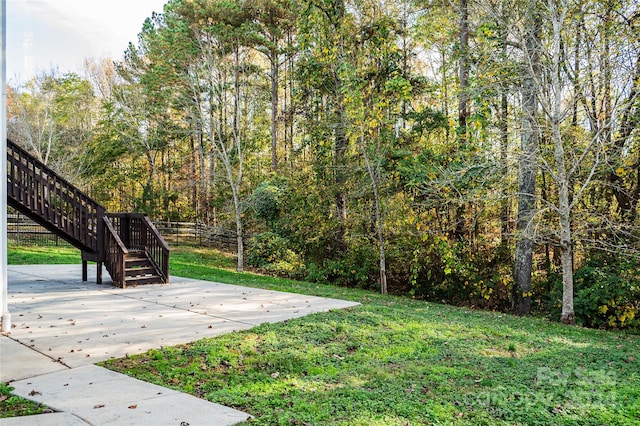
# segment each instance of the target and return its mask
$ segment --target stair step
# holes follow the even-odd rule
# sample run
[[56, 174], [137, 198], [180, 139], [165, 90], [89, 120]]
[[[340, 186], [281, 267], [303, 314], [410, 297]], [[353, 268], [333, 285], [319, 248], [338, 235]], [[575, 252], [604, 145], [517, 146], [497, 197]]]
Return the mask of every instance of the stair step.
[[139, 276], [152, 275], [156, 273], [156, 272], [155, 268], [151, 267], [146, 267], [144, 268], [130, 268], [125, 269], [125, 277], [132, 277]]
[[160, 276], [154, 275], [139, 277], [129, 277], [125, 278], [126, 286], [132, 286], [148, 284], [163, 284], [164, 282]]
[[125, 262], [125, 267], [128, 268], [143, 267], [147, 267], [151, 265], [150, 261], [148, 259], [144, 258], [145, 259], [126, 259]]
[[129, 250], [129, 252], [126, 256], [126, 259], [147, 259], [148, 257], [145, 251], [143, 250]]

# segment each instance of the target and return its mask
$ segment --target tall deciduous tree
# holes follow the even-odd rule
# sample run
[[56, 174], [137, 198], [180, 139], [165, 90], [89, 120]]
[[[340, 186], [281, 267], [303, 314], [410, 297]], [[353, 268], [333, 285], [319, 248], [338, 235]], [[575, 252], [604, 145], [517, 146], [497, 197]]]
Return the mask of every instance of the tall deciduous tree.
[[282, 59], [286, 44], [286, 37], [290, 35], [296, 21], [295, 4], [290, 0], [260, 0], [247, 3], [252, 10], [255, 30], [247, 35], [252, 39], [252, 45], [268, 59], [269, 65], [270, 92], [271, 102], [271, 170], [276, 170], [278, 166], [278, 120], [280, 112], [279, 94], [280, 90], [280, 72], [282, 65]]
[[[221, 1], [213, 2], [184, 3], [176, 8], [176, 13], [188, 22], [196, 54], [183, 77], [188, 81], [191, 103], [190, 108], [195, 114], [197, 126], [207, 137], [217, 158], [224, 169], [224, 175], [231, 190], [235, 217], [237, 244], [237, 270], [242, 272], [244, 265], [243, 208], [241, 201], [241, 187], [243, 183], [245, 156], [250, 144], [260, 108], [252, 92], [257, 85], [258, 69], [253, 65], [255, 60], [246, 36], [251, 23], [251, 11], [242, 4], [233, 5]], [[202, 22], [208, 22], [203, 27]]]
[[523, 75], [521, 88], [522, 110], [521, 151], [519, 155], [518, 206], [516, 229], [516, 245], [514, 261], [514, 294], [515, 312], [522, 315], [530, 313], [531, 307], [531, 285], [535, 229], [533, 221], [536, 207], [536, 177], [538, 166], [537, 152], [539, 131], [538, 124], [538, 104], [537, 97], [540, 80], [541, 18], [537, 2], [529, 2], [526, 14], [524, 34], [523, 53], [524, 62], [522, 68]]
[[79, 175], [83, 172], [86, 146], [93, 133], [93, 127], [97, 119], [97, 103], [91, 83], [74, 73], [60, 75], [53, 70], [36, 75], [22, 87], [17, 87], [10, 91], [8, 118], [8, 137], [25, 147], [41, 161], [67, 177], [71, 181], [77, 182]]
[[300, 40], [301, 58], [298, 68], [301, 81], [301, 101], [307, 104], [305, 114], [309, 119], [307, 123], [319, 130], [318, 136], [324, 140], [316, 140], [315, 143], [324, 144], [329, 139], [333, 145], [331, 170], [333, 177], [332, 189], [337, 227], [334, 243], [338, 254], [346, 250], [345, 236], [347, 232], [348, 172], [349, 168], [348, 157], [349, 140], [347, 136], [346, 107], [345, 96], [348, 92], [347, 76], [353, 64], [353, 27], [351, 18], [343, 0], [312, 0], [301, 19]]

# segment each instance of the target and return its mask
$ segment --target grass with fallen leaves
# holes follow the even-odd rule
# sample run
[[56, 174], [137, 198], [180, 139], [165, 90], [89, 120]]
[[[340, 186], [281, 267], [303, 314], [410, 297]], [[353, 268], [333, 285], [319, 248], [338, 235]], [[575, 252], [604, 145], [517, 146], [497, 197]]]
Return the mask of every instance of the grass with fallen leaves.
[[[191, 344], [152, 350], [142, 355], [106, 362], [105, 366], [143, 380], [166, 386], [245, 411], [256, 417], [250, 424], [370, 425], [443, 424], [478, 425], [638, 425], [640, 421], [640, 336], [565, 326], [540, 319], [519, 317], [434, 304], [402, 297], [384, 296], [362, 291], [232, 272], [234, 258], [220, 266], [217, 253], [203, 250], [191, 252], [172, 253], [172, 270], [175, 275], [360, 301], [360, 307], [317, 314], [276, 324], [265, 324], [250, 330], [198, 341]], [[208, 255], [213, 263], [226, 269], [209, 267]]]
[[16, 417], [53, 412], [52, 410], [43, 405], [22, 398], [11, 394], [13, 388], [9, 385], [5, 383], [0, 383], [0, 418]]
[[210, 249], [181, 248], [172, 252], [171, 265], [173, 275], [360, 301], [361, 306], [318, 314], [195, 342], [191, 344], [152, 350], [142, 355], [108, 361], [104, 366], [144, 380], [169, 387], [248, 412], [256, 417], [250, 424], [273, 425], [279, 424], [410, 425], [452, 424], [461, 425], [640, 425], [640, 336], [563, 326], [536, 318], [520, 317], [433, 304], [407, 298], [380, 295], [363, 291], [233, 272], [234, 258]]

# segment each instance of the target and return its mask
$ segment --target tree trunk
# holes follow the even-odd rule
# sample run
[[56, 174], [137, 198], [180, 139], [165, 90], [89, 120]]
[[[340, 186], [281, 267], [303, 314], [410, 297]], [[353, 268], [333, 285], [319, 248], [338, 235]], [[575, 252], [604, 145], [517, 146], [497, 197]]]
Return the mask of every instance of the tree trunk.
[[379, 254], [380, 283], [381, 294], [387, 294], [388, 292], [387, 284], [386, 267], [385, 241], [381, 213], [380, 198], [378, 192], [378, 186], [377, 182], [372, 182], [374, 187], [375, 212], [377, 236], [378, 236]]
[[[500, 122], [499, 126], [500, 134], [500, 161], [502, 169], [503, 187], [501, 205], [501, 244], [503, 248], [508, 247], [510, 229], [509, 225], [510, 211], [510, 201], [507, 195], [507, 185], [506, 183], [509, 171], [507, 160], [509, 136], [508, 119], [509, 108], [507, 95], [509, 88], [507, 84], [502, 84], [500, 90]], [[500, 40], [501, 54], [502, 58], [506, 60], [507, 56], [506, 29], [506, 20], [504, 17], [504, 11], [501, 11], [503, 16], [499, 34]]]
[[[500, 138], [500, 159], [502, 167], [502, 172], [503, 184], [506, 189], [506, 181], [508, 173], [507, 159], [508, 147], [508, 101], [506, 91], [504, 87], [501, 96]], [[501, 202], [501, 243], [503, 247], [507, 247], [509, 242], [509, 220], [510, 214], [509, 203], [509, 199], [506, 195], [504, 190]]]
[[201, 210], [204, 216], [205, 223], [209, 224], [209, 209], [208, 211], [209, 203], [209, 193], [207, 183], [205, 161], [204, 139], [203, 132], [199, 131], [197, 136], [198, 138], [198, 157], [200, 172], [200, 181], [201, 195], [200, 200], [201, 206]]
[[[615, 199], [617, 203], [617, 208], [623, 221], [631, 225], [636, 220], [637, 212], [638, 195], [640, 194], [640, 168], [637, 172], [637, 180], [629, 185], [631, 189], [627, 189], [622, 177], [612, 168], [609, 172], [607, 178], [611, 185], [612, 200]], [[616, 136], [614, 145], [615, 155], [621, 156], [624, 151], [633, 132], [640, 124], [640, 115], [634, 110], [635, 100], [638, 96], [640, 82], [640, 56], [636, 60], [633, 84], [627, 97], [627, 104], [622, 115], [619, 126], [620, 130]], [[640, 162], [636, 167], [640, 167]]]
[[560, 78], [561, 63], [562, 59], [561, 30], [565, 15], [559, 11], [552, 12], [553, 34], [552, 56], [553, 64], [551, 71], [551, 92], [553, 97], [551, 112], [551, 130], [554, 147], [554, 155], [558, 193], [558, 208], [560, 231], [560, 243], [563, 285], [561, 322], [568, 324], [575, 324], [575, 318], [573, 302], [573, 265], [571, 219], [570, 183], [571, 177], [567, 172], [564, 143], [560, 127], [564, 115], [563, 108], [563, 100], [561, 96], [563, 87]]
[[468, 58], [469, 27], [468, 10], [468, 0], [460, 0], [459, 23], [460, 27], [459, 44], [460, 55], [459, 60], [459, 100], [458, 109], [459, 141], [463, 144], [467, 142], [467, 128], [468, 106], [468, 79], [469, 75]]
[[334, 137], [335, 137], [335, 183], [336, 187], [335, 192], [336, 215], [339, 223], [338, 228], [338, 233], [336, 237], [336, 247], [339, 252], [344, 252], [346, 249], [346, 243], [345, 239], [346, 231], [346, 222], [347, 218], [346, 169], [347, 165], [345, 160], [348, 142], [344, 120], [344, 108], [342, 105], [341, 95], [337, 97], [336, 118]]
[[380, 285], [381, 294], [387, 294], [388, 292], [387, 286], [386, 265], [385, 243], [384, 234], [384, 228], [382, 218], [379, 191], [379, 176], [376, 170], [374, 170], [363, 142], [362, 145], [363, 154], [372, 186], [374, 197], [375, 220], [375, 224], [378, 241], [379, 255]]
[[244, 258], [243, 234], [243, 230], [241, 210], [239, 197], [237, 189], [234, 184], [232, 189], [236, 220], [237, 249], [237, 272], [243, 272]]
[[278, 96], [279, 65], [278, 62], [278, 54], [275, 50], [271, 52], [270, 60], [271, 64], [271, 109], [272, 107], [271, 116], [271, 152], [272, 162], [271, 167], [274, 172], [278, 166], [277, 147], [278, 143], [277, 130], [277, 122], [279, 101]]
[[558, 180], [559, 221], [560, 223], [560, 245], [563, 285], [561, 322], [567, 324], [575, 324], [575, 319], [573, 301], [573, 294], [574, 290], [573, 281], [573, 265], [572, 242], [571, 219], [571, 208], [569, 196], [569, 176], [567, 176], [562, 141], [559, 124], [554, 124], [553, 134], [555, 151], [555, 158]]
[[538, 134], [537, 127], [537, 111], [538, 107], [536, 82], [539, 74], [539, 53], [541, 20], [537, 10], [530, 10], [528, 18], [525, 44], [526, 50], [524, 55], [530, 59], [523, 77], [522, 88], [522, 104], [523, 116], [521, 140], [521, 150], [519, 162], [519, 171], [518, 208], [516, 229], [517, 233], [514, 267], [514, 312], [519, 315], [529, 314], [531, 310], [531, 279], [533, 258], [534, 238], [533, 220], [535, 211], [535, 190], [536, 186]]
[[563, 285], [562, 300], [562, 309], [560, 321], [565, 324], [575, 324], [575, 318], [573, 298], [574, 298], [573, 267], [573, 257], [571, 243], [570, 219], [569, 214], [565, 214], [560, 217], [561, 227], [561, 258]]
[[190, 143], [190, 148], [191, 160], [189, 165], [190, 169], [189, 185], [191, 188], [191, 205], [195, 215], [197, 221], [199, 217], [198, 194], [198, 186], [196, 183], [196, 152], [194, 140], [194, 136], [190, 135], [189, 139]]
[[[469, 113], [469, 109], [468, 105], [469, 101], [468, 89], [469, 69], [468, 59], [469, 53], [469, 30], [468, 7], [468, 0], [460, 0], [459, 7], [459, 86], [458, 109], [458, 130], [457, 134], [458, 144], [458, 150], [464, 149], [468, 141], [467, 120]], [[462, 241], [468, 232], [466, 219], [465, 217], [467, 209], [464, 200], [459, 200], [455, 205], [454, 214], [455, 223], [453, 231], [453, 236], [456, 241]], [[458, 155], [463, 154], [459, 151]]]

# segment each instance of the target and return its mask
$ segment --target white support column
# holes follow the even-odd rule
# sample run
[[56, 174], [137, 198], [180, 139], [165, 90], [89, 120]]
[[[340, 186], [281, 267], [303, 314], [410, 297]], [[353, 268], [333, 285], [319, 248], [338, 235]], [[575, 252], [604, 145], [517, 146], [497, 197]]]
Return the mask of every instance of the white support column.
[[9, 332], [11, 328], [11, 315], [8, 309], [7, 254], [7, 151], [6, 140], [7, 136], [6, 89], [6, 0], [0, 0], [1, 4], [0, 11], [0, 16], [2, 39], [2, 53], [0, 71], [1, 90], [2, 94], [0, 104], [0, 175], [2, 179], [0, 182], [0, 290], [0, 304], [2, 312], [1, 323], [1, 332]]

